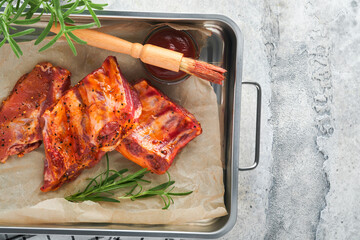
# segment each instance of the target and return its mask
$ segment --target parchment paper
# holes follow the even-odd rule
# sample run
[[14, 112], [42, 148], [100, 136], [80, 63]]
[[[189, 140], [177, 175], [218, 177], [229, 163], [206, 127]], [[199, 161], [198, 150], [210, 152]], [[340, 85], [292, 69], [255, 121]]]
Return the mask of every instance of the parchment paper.
[[[162, 210], [163, 204], [161, 199], [157, 197], [133, 201], [123, 200], [119, 203], [96, 203], [89, 201], [81, 203], [70, 203], [64, 197], [83, 189], [87, 184], [87, 179], [95, 176], [105, 170], [106, 162], [104, 158], [96, 167], [84, 171], [76, 180], [64, 185], [58, 190], [54, 192], [43, 193], [39, 190], [43, 183], [43, 172], [45, 156], [43, 146], [21, 158], [16, 156], [10, 157], [5, 164], [0, 164], [0, 223], [5, 225], [18, 224], [91, 222], [128, 223], [155, 224], [175, 224], [192, 223], [197, 221], [216, 218], [227, 214], [223, 199], [224, 190], [223, 181], [223, 172], [221, 159], [219, 117], [216, 96], [209, 82], [193, 77], [179, 84], [170, 86], [155, 84], [172, 99], [194, 114], [203, 127], [203, 133], [188, 144], [175, 159], [168, 172], [175, 181], [176, 191], [194, 191], [188, 196], [174, 197], [175, 203], [167, 210]], [[38, 47], [34, 47], [33, 42], [22, 43], [21, 47], [25, 55], [18, 60], [7, 45], [0, 48], [0, 100], [4, 99], [10, 92], [19, 78], [24, 74], [32, 70], [35, 64], [44, 61], [50, 62], [54, 65], [64, 67], [71, 71], [73, 85], [92, 71], [100, 67], [105, 58], [110, 55], [116, 56], [122, 71], [130, 82], [146, 76], [140, 61], [128, 56], [102, 50], [84, 45], [76, 45], [78, 56], [74, 56], [65, 41], [60, 40], [55, 46], [42, 53], [38, 53]], [[145, 37], [154, 26], [142, 23], [135, 23], [104, 27], [102, 31], [124, 38], [130, 41], [142, 43]], [[126, 159], [119, 153], [115, 151], [110, 153], [110, 168], [115, 169], [129, 168], [132, 173], [140, 169], [137, 165]], [[148, 174], [145, 178], [151, 180], [154, 186], [167, 180], [167, 175]], [[200, 43], [205, 39], [206, 31], [194, 35]]]

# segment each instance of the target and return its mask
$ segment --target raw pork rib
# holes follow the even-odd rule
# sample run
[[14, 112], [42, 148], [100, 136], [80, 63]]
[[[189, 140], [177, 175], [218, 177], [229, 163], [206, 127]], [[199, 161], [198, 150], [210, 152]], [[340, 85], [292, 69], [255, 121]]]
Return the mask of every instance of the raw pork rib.
[[117, 149], [120, 153], [130, 160], [145, 168], [147, 168], [153, 172], [159, 174], [165, 173], [172, 163], [176, 155], [185, 145], [202, 132], [201, 126], [194, 116], [181, 107], [177, 105], [163, 94], [149, 84], [145, 79], [133, 85], [138, 92], [142, 106], [142, 113], [139, 120], [139, 126], [130, 132], [128, 136], [122, 140]]
[[40, 63], [29, 73], [24, 75], [19, 79], [11, 93], [0, 107], [0, 162], [5, 163], [8, 156], [17, 154], [20, 157], [29, 152], [39, 147], [42, 139], [40, 118], [42, 114], [47, 108], [58, 100], [70, 86], [70, 72], [60, 67], [54, 67], [49, 63]]
[[114, 150], [129, 130], [137, 126], [139, 117], [141, 113], [141, 105], [135, 90], [134, 91], [121, 73], [115, 57], [108, 57], [100, 68], [96, 70], [87, 76], [63, 96], [56, 105], [46, 111], [43, 116], [45, 123], [43, 134], [46, 156], [44, 170], [44, 184], [41, 189], [44, 192], [57, 189], [66, 182], [74, 179], [81, 173], [83, 169], [91, 167], [98, 163], [101, 158], [106, 152]]

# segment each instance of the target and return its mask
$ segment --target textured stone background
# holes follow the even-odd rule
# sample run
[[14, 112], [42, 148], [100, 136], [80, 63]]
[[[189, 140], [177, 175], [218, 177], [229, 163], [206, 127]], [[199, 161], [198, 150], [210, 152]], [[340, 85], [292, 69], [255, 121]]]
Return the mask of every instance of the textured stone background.
[[[225, 15], [231, 18], [238, 24], [244, 35], [244, 60], [243, 81], [258, 81], [263, 89], [261, 160], [259, 167], [253, 171], [239, 173], [238, 216], [236, 226], [221, 239], [360, 239], [360, 146], [360, 115], [360, 27], [360, 0], [223, 0], [109, 0], [109, 9], [113, 10], [153, 12], [216, 13]], [[240, 163], [244, 163], [252, 157], [253, 115], [255, 104], [253, 90], [249, 87], [243, 88], [241, 159]], [[51, 239], [70, 239], [60, 237]]]
[[[359, 136], [360, 132], [360, 83], [360, 0], [329, 0], [325, 1], [271, 0], [258, 1], [240, 0], [170, 0], [135, 0], [131, 1], [111, 0], [109, 9], [132, 11], [213, 13], [223, 14], [233, 19], [243, 31], [245, 43], [243, 81], [258, 81], [263, 87], [262, 137], [261, 164], [255, 171], [239, 173], [239, 204], [237, 225], [222, 239], [360, 239], [360, 158]], [[242, 116], [242, 136], [253, 136], [253, 108], [243, 105]], [[244, 138], [241, 142], [247, 146], [241, 148], [242, 158], [241, 163], [251, 155], [252, 149]], [[250, 99], [252, 89], [247, 87], [244, 91], [244, 103], [253, 107], [255, 102]]]

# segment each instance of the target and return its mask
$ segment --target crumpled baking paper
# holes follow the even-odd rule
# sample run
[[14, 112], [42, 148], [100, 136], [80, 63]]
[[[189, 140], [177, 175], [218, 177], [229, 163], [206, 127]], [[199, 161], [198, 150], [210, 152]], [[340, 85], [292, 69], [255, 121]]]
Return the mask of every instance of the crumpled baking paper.
[[[216, 96], [209, 82], [191, 76], [189, 79], [179, 84], [169, 86], [154, 84], [172, 99], [183, 106], [197, 118], [203, 129], [203, 133], [192, 141], [178, 154], [169, 170], [172, 179], [176, 181], [176, 191], [193, 191], [191, 195], [174, 197], [175, 203], [167, 210], [162, 210], [163, 204], [162, 199], [155, 197], [133, 201], [123, 200], [119, 203], [96, 203], [89, 201], [74, 203], [68, 201], [63, 198], [84, 189], [88, 182], [87, 178], [92, 178], [107, 168], [105, 158], [95, 167], [84, 171], [77, 179], [64, 185], [58, 191], [45, 193], [39, 191], [43, 183], [43, 172], [45, 156], [43, 146], [21, 158], [14, 156], [10, 157], [5, 164], [0, 165], [0, 225], [59, 223], [84, 223], [89, 222], [116, 223], [151, 224], [181, 224], [213, 219], [227, 214], [224, 203], [223, 169], [222, 165], [218, 106]], [[18, 60], [8, 45], [4, 45], [0, 50], [0, 101], [6, 98], [19, 78], [24, 74], [31, 71], [37, 63], [45, 61], [50, 62], [54, 65], [63, 67], [71, 71], [72, 75], [71, 79], [73, 85], [95, 69], [99, 68], [107, 56], [111, 55], [116, 56], [120, 67], [126, 78], [131, 82], [140, 78], [146, 78], [146, 74], [140, 61], [129, 56], [107, 51], [84, 45], [76, 45], [78, 55], [74, 56], [65, 40], [59, 40], [54, 46], [44, 52], [38, 53], [39, 47], [34, 46], [33, 42], [27, 42], [19, 44], [25, 54]], [[144, 23], [137, 22], [114, 25], [106, 25], [100, 30], [133, 42], [143, 42], [146, 36], [155, 26]], [[141, 168], [115, 151], [110, 153], [110, 169], [118, 169], [128, 168], [132, 174]], [[167, 175], [147, 174], [144, 178], [152, 181], [150, 186], [143, 186], [148, 188], [167, 181]], [[206, 38], [206, 31], [193, 31], [195, 38], [201, 45]], [[116, 193], [120, 196], [125, 193]], [[177, 25], [177, 30], [182, 27]]]

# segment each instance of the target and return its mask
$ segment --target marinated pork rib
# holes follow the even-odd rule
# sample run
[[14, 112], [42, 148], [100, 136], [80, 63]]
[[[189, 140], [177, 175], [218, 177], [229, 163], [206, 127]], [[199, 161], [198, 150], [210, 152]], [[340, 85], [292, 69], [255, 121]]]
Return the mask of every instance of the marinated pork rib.
[[161, 174], [165, 173], [172, 163], [176, 155], [185, 145], [202, 132], [201, 126], [194, 116], [181, 107], [177, 105], [156, 89], [148, 84], [146, 80], [143, 80], [134, 85], [135, 89], [138, 91], [142, 107], [142, 113], [139, 120], [139, 126], [130, 132], [128, 136], [123, 139], [117, 149], [123, 156], [145, 168], [147, 168], [154, 173]]
[[42, 114], [47, 108], [58, 100], [70, 86], [70, 72], [60, 67], [54, 67], [49, 63], [40, 63], [29, 73], [24, 75], [19, 79], [11, 93], [0, 107], [0, 162], [5, 163], [8, 156], [17, 154], [20, 157], [29, 152], [37, 148], [41, 145], [42, 136], [41, 129], [40, 118]]
[[101, 158], [106, 152], [114, 150], [129, 130], [137, 126], [139, 117], [141, 113], [141, 105], [136, 92], [131, 87], [121, 73], [115, 57], [108, 57], [100, 68], [96, 70], [87, 76], [75, 86], [68, 91], [58, 102], [55, 106], [45, 111], [43, 117], [45, 124], [43, 131], [43, 135], [46, 155], [44, 170], [44, 184], [41, 190], [45, 192], [58, 189], [64, 183], [74, 179], [81, 173], [83, 169], [91, 167], [98, 163]]

